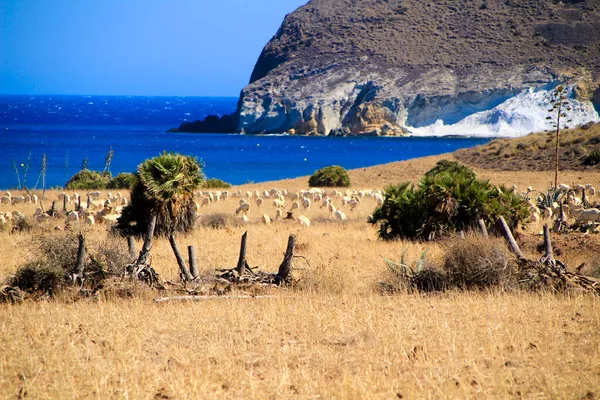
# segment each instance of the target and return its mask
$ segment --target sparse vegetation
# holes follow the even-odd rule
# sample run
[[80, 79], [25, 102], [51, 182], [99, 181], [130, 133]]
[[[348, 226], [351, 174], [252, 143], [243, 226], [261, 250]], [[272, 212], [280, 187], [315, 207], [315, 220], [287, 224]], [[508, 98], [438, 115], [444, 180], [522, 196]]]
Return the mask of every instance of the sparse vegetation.
[[587, 166], [594, 166], [600, 164], [600, 150], [594, 150], [584, 159], [583, 164]]
[[[472, 166], [496, 170], [517, 171], [521, 170], [538, 171], [555, 171], [556, 157], [556, 139], [555, 132], [541, 132], [510, 140], [502, 139], [496, 139], [487, 144], [468, 149], [459, 150], [455, 154], [458, 160]], [[563, 175], [565, 170], [578, 170], [597, 169], [600, 163], [594, 163], [597, 157], [593, 154], [600, 154], [600, 124], [591, 124], [587, 126], [574, 129], [562, 130], [560, 140], [559, 163], [562, 167]]]
[[309, 186], [314, 187], [348, 187], [351, 185], [349, 176], [347, 172], [344, 168], [340, 166], [335, 165], [322, 168], [315, 172], [309, 179]]

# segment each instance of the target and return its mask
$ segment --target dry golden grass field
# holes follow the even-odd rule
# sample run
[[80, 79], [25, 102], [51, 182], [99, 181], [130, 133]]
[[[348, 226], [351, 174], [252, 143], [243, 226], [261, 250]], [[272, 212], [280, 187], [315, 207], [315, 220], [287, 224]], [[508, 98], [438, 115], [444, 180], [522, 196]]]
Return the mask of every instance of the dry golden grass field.
[[[311, 227], [302, 227], [295, 221], [276, 221], [267, 226], [259, 222], [262, 214], [275, 215], [275, 208], [267, 201], [260, 209], [252, 203], [246, 226], [231, 218], [225, 230], [200, 226], [191, 234], [178, 237], [180, 247], [195, 245], [198, 264], [204, 274], [236, 266], [240, 236], [248, 230], [248, 263], [274, 273], [283, 257], [289, 233], [297, 235], [296, 254], [303, 256], [294, 260], [295, 287], [264, 289], [265, 298], [219, 298], [193, 303], [155, 303], [158, 292], [140, 288], [132, 299], [108, 295], [76, 300], [66, 295], [50, 301], [28, 301], [19, 305], [0, 304], [0, 398], [128, 398], [135, 399], [262, 398], [471, 398], [582, 399], [600, 398], [600, 300], [592, 295], [515, 292], [448, 292], [441, 294], [381, 294], [376, 283], [391, 278], [382, 257], [398, 260], [405, 245], [410, 259], [416, 260], [426, 248], [433, 264], [443, 255], [445, 243], [385, 242], [377, 239], [375, 228], [365, 222], [375, 206], [375, 201], [367, 198], [355, 213], [345, 209], [348, 221], [336, 221], [316, 204], [298, 213], [311, 218]], [[4, 282], [21, 264], [36, 257], [36, 242], [40, 235], [70, 235], [64, 231], [54, 231], [55, 221], [23, 233], [0, 232], [0, 280]], [[386, 184], [418, 179], [444, 155], [350, 171], [354, 188], [383, 188]], [[573, 236], [556, 240], [564, 247], [561, 258], [573, 267], [585, 262], [591, 269], [599, 265], [597, 235]], [[553, 178], [552, 172], [505, 172], [475, 169], [479, 176], [499, 183], [544, 189]], [[167, 240], [157, 239], [152, 252], [152, 265], [166, 280], [178, 280], [179, 270]], [[105, 245], [107, 240], [126, 248], [126, 240], [110, 237], [102, 224], [87, 229], [89, 249]], [[589, 183], [600, 188], [600, 172], [563, 171], [560, 176], [563, 183]], [[305, 178], [242, 186], [241, 191], [276, 188], [294, 190], [308, 186]], [[231, 199], [200, 208], [202, 214], [227, 213], [233, 218], [238, 199]], [[523, 233], [526, 255], [539, 258], [535, 244], [540, 242], [537, 225]], [[15, 209], [32, 216], [36, 205], [0, 206], [0, 212]], [[49, 192], [48, 198], [56, 198], [57, 192]]]

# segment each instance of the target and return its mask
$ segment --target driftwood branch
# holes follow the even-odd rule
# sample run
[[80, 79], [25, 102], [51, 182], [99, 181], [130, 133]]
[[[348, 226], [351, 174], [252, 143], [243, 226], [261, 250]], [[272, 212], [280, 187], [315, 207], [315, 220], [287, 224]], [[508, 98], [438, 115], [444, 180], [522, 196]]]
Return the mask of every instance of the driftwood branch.
[[508, 245], [510, 250], [517, 258], [519, 262], [523, 262], [527, 261], [523, 254], [507, 224], [504, 218], [501, 215], [498, 220], [499, 225], [502, 233]]

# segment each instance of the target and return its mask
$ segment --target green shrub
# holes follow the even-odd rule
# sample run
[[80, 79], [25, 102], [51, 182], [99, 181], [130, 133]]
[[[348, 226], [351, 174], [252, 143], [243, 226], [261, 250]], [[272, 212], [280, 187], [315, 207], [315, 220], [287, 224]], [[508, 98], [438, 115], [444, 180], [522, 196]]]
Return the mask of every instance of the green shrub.
[[502, 186], [496, 187], [487, 181], [479, 180], [471, 169], [456, 162], [442, 160], [434, 168], [426, 173], [416, 187], [409, 183], [386, 187], [383, 205], [374, 211], [370, 223], [379, 224], [379, 236], [385, 240], [391, 240], [396, 238], [430, 240], [459, 231], [466, 231], [476, 226], [478, 218], [482, 218], [487, 226], [494, 226], [499, 216], [503, 216], [513, 229], [529, 218], [529, 210], [524, 199]]
[[78, 190], [105, 189], [107, 185], [111, 178], [111, 173], [103, 173], [96, 171], [92, 171], [87, 169], [83, 169], [78, 172], [70, 178], [66, 185], [66, 189]]
[[594, 150], [584, 159], [583, 164], [589, 166], [593, 166], [599, 164], [600, 164], [600, 150]]
[[210, 178], [205, 181], [202, 187], [204, 188], [211, 189], [224, 189], [231, 188], [232, 185], [220, 179], [214, 178]]
[[322, 168], [315, 172], [309, 179], [309, 187], [350, 187], [350, 179], [346, 171], [343, 167], [334, 165]]
[[133, 184], [135, 180], [135, 177], [133, 173], [120, 173], [114, 177], [107, 183], [106, 188], [109, 189], [130, 189]]

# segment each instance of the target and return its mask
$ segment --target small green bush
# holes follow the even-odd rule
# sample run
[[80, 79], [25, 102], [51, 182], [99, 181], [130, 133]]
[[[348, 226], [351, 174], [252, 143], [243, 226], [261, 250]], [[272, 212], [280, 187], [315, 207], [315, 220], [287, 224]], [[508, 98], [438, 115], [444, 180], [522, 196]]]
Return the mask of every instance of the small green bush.
[[224, 189], [231, 188], [232, 185], [220, 179], [214, 178], [210, 178], [205, 181], [202, 187], [208, 189]]
[[583, 164], [589, 166], [593, 166], [599, 164], [600, 164], [600, 150], [594, 150], [584, 159]]
[[70, 178], [66, 185], [66, 189], [79, 190], [104, 189], [108, 186], [107, 185], [111, 178], [111, 173], [103, 173], [96, 171], [92, 171], [87, 169], [83, 169], [78, 172]]
[[130, 189], [135, 181], [135, 177], [133, 173], [120, 173], [114, 177], [107, 183], [106, 188], [109, 189]]
[[340, 166], [335, 165], [322, 168], [315, 172], [309, 179], [309, 187], [350, 187], [350, 179], [347, 172], [344, 168]]

